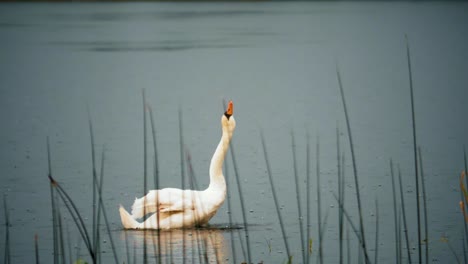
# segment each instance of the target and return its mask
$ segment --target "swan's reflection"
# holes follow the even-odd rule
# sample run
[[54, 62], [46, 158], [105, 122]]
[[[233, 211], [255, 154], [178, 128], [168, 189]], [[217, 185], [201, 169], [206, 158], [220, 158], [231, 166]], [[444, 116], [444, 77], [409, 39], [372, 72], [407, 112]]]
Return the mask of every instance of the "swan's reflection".
[[121, 230], [121, 238], [126, 244], [128, 259], [136, 259], [139, 263], [144, 256], [143, 249], [144, 243], [146, 243], [148, 261], [152, 262], [160, 257], [164, 264], [167, 260], [171, 263], [181, 263], [184, 257], [187, 263], [220, 263], [228, 261], [229, 245], [226, 245], [226, 240], [222, 229], [213, 227], [206, 228], [178, 229], [165, 231], [149, 230]]

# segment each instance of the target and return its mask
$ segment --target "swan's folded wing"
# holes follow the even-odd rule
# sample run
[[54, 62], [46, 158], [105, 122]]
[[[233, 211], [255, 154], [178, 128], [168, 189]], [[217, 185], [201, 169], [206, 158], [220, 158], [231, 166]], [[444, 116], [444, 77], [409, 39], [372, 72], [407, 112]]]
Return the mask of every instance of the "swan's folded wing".
[[179, 189], [171, 188], [167, 188], [160, 190], [154, 190], [150, 191], [147, 195], [141, 198], [137, 198], [132, 206], [132, 217], [136, 219], [141, 218], [146, 214], [158, 212], [171, 212], [182, 211], [188, 208], [192, 208], [193, 206], [192, 200], [186, 192]]

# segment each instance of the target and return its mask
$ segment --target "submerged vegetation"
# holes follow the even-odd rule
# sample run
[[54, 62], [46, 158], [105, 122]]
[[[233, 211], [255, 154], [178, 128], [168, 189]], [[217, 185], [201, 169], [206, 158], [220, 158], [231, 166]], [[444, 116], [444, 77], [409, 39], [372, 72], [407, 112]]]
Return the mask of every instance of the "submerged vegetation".
[[[181, 262], [200, 263], [220, 262], [243, 263], [255, 263], [262, 260], [254, 259], [249, 234], [249, 223], [240, 174], [233, 145], [229, 146], [232, 162], [225, 165], [233, 167], [243, 224], [235, 225], [232, 215], [232, 201], [235, 191], [228, 184], [227, 197], [227, 205], [229, 217], [229, 225], [225, 227], [198, 228], [183, 230], [179, 233], [158, 230], [124, 231], [125, 253], [117, 251], [102, 195], [104, 186], [105, 164], [105, 146], [102, 151], [99, 175], [96, 160], [93, 124], [89, 113], [89, 126], [91, 149], [92, 212], [91, 231], [74, 200], [62, 186], [52, 172], [52, 158], [49, 141], [47, 138], [48, 177], [50, 185], [54, 263], [102, 263], [102, 241], [109, 240], [114, 263], [175, 263], [172, 239], [176, 237], [182, 241]], [[270, 163], [264, 133], [260, 130], [260, 138], [268, 181], [276, 212], [275, 224], [279, 224], [285, 252], [284, 258], [277, 261], [283, 263], [325, 263], [323, 243], [328, 217], [328, 212], [322, 218], [320, 155], [319, 138], [316, 143], [316, 200], [318, 232], [312, 235], [311, 230], [312, 221], [311, 210], [312, 204], [311, 161], [309, 137], [308, 131], [306, 138], [306, 183], [305, 215], [303, 209], [294, 131], [291, 131], [292, 164], [296, 194], [298, 229], [299, 236], [295, 237], [288, 232], [283, 220], [284, 215], [278, 195], [272, 168]], [[395, 244], [395, 263], [415, 262], [410, 249], [416, 247], [418, 254], [415, 261], [429, 263], [430, 241], [428, 234], [428, 207], [423, 161], [421, 150], [417, 143], [416, 122], [410, 50], [407, 40], [406, 45], [409, 79], [413, 143], [416, 215], [417, 238], [410, 238], [407, 214], [410, 209], [404, 197], [404, 188], [402, 182], [402, 173], [398, 164], [395, 177], [395, 165], [392, 158], [389, 162], [390, 168], [394, 238], [382, 238]], [[375, 203], [375, 229], [374, 246], [366, 236], [363, 209], [361, 201], [358, 167], [358, 158], [355, 154], [350, 113], [347, 108], [345, 90], [338, 66], [336, 70], [339, 92], [344, 114], [351, 158], [357, 210], [353, 212], [346, 208], [351, 195], [345, 195], [345, 153], [340, 142], [340, 130], [338, 125], [336, 131], [337, 190], [332, 193], [338, 205], [338, 255], [339, 263], [350, 263], [351, 240], [349, 236], [350, 228], [358, 243], [358, 256], [363, 263], [379, 263], [379, 230], [381, 209], [376, 198]], [[144, 157], [143, 194], [148, 192], [148, 161], [147, 130], [151, 130], [151, 138], [153, 145], [153, 177], [155, 190], [160, 187], [156, 129], [153, 112], [147, 101], [143, 90], [143, 148]], [[187, 181], [192, 189], [198, 188], [190, 153], [184, 144], [182, 112], [179, 108], [179, 132], [181, 183], [183, 190]], [[465, 232], [462, 247], [465, 263], [467, 262], [468, 222], [468, 179], [464, 176], [467, 169], [467, 158], [464, 150], [464, 169], [461, 173], [459, 181], [461, 198], [460, 206]], [[73, 221], [88, 255], [86, 262], [82, 260], [79, 253], [74, 256], [72, 251], [68, 223], [63, 221], [68, 217]], [[222, 260], [216, 246], [217, 240], [215, 230], [227, 230], [230, 235], [231, 257]], [[3, 263], [11, 263], [10, 242], [10, 219], [6, 194], [4, 198], [5, 244]], [[143, 250], [143, 256], [136, 254], [137, 242], [129, 244], [128, 232], [142, 233], [140, 244]], [[36, 233], [34, 238], [35, 262], [40, 263], [40, 240]], [[447, 244], [457, 262], [461, 262], [452, 243], [445, 236], [440, 240]], [[300, 240], [300, 249], [291, 249], [289, 242], [294, 239]], [[265, 247], [272, 253], [272, 243], [270, 239], [265, 238]], [[238, 229], [243, 229], [245, 236], [243, 237]], [[239, 243], [242, 254], [237, 254]], [[225, 175], [228, 180], [229, 174], [227, 168]], [[150, 129], [147, 125], [147, 118], [150, 122]], [[102, 225], [106, 232], [102, 235]], [[148, 243], [153, 246], [152, 253]], [[423, 244], [425, 248], [424, 255], [422, 249]], [[68, 213], [65, 217], [63, 209]], [[211, 256], [207, 252], [214, 252]], [[354, 214], [358, 216], [356, 221]]]

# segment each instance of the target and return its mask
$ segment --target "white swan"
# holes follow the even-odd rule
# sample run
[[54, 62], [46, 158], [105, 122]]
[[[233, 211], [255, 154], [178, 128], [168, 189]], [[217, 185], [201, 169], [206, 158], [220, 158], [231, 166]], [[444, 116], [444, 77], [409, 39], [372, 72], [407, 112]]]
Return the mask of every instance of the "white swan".
[[[210, 183], [207, 189], [202, 191], [188, 190], [184, 190], [173, 188], [167, 188], [159, 190], [150, 190], [147, 195], [141, 198], [137, 198], [132, 206], [132, 212], [131, 216], [121, 205], [119, 210], [123, 226], [127, 229], [167, 229], [191, 227], [205, 225], [216, 213], [225, 200], [226, 194], [226, 184], [222, 169], [223, 164], [236, 124], [233, 114], [233, 102], [229, 100], [227, 110], [221, 118], [222, 132], [222, 137], [211, 160], [209, 171], [210, 177]], [[142, 222], [135, 221], [136, 219], [141, 218], [150, 213], [155, 213]]]

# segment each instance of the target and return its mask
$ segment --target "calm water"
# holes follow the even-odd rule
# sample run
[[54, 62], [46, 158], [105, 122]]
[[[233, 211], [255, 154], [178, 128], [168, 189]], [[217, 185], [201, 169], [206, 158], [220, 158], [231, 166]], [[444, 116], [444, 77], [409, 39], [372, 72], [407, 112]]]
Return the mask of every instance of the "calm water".
[[[311, 183], [311, 237], [313, 241], [312, 263], [317, 259], [318, 241], [315, 160], [315, 143], [320, 142], [322, 217], [328, 215], [323, 242], [325, 260], [329, 263], [338, 261], [338, 207], [332, 195], [337, 190], [336, 145], [336, 127], [343, 131], [340, 137], [346, 162], [346, 207], [357, 224], [357, 209], [349, 148], [335, 70], [336, 62], [341, 70], [354, 139], [370, 257], [374, 257], [375, 217], [375, 199], [379, 204], [380, 225], [379, 261], [386, 263], [394, 262], [393, 214], [389, 158], [401, 166], [411, 247], [417, 248], [415, 194], [409, 88], [404, 35], [409, 37], [413, 70], [418, 142], [422, 149], [427, 189], [430, 262], [454, 262], [453, 255], [441, 237], [445, 236], [461, 258], [463, 225], [458, 203], [460, 199], [458, 176], [463, 167], [463, 146], [468, 143], [466, 100], [468, 96], [468, 4], [464, 3], [293, 3], [226, 3], [50, 4], [0, 4], [0, 191], [7, 197], [11, 220], [11, 250], [14, 263], [28, 263], [34, 260], [33, 236], [38, 233], [41, 262], [52, 262], [52, 227], [49, 186], [47, 178], [46, 137], [50, 136], [53, 173], [73, 198], [91, 226], [91, 164], [87, 112], [88, 105], [94, 122], [97, 151], [106, 148], [104, 189], [104, 201], [121, 262], [127, 259], [126, 236], [132, 258], [134, 245], [140, 262], [143, 233], [122, 230], [117, 208], [120, 203], [129, 208], [135, 196], [142, 196], [143, 154], [143, 124], [141, 90], [146, 89], [147, 100], [155, 112], [162, 187], [181, 187], [178, 126], [178, 110], [183, 114], [184, 142], [191, 156], [199, 186], [207, 186], [209, 161], [219, 140], [223, 98], [234, 100], [237, 125], [234, 142], [246, 206], [253, 262], [277, 263], [287, 259], [261, 149], [260, 130], [264, 132], [290, 246], [295, 262], [302, 262], [291, 148], [291, 129], [295, 133], [302, 206], [305, 215], [306, 130], [310, 135], [312, 168]], [[234, 242], [237, 263], [244, 259], [238, 238], [245, 238], [244, 229], [222, 229], [229, 224], [226, 202], [211, 222], [213, 228], [163, 234], [164, 253], [173, 255], [175, 263], [182, 259], [182, 235], [186, 237], [187, 256], [195, 255], [198, 263], [198, 236], [205, 243], [210, 261], [233, 262], [232, 246]], [[232, 215], [237, 226], [243, 224], [235, 179], [230, 177], [228, 183], [232, 191]], [[67, 219], [74, 260], [77, 252], [87, 259], [86, 251], [71, 220]], [[352, 262], [358, 262], [356, 236], [350, 232]], [[113, 261], [109, 240], [105, 237], [103, 259]], [[1, 216], [0, 251], [4, 248], [4, 220]], [[146, 238], [152, 250], [154, 234]], [[234, 176], [229, 156], [229, 176]], [[412, 248], [413, 260], [417, 258], [417, 250]]]

